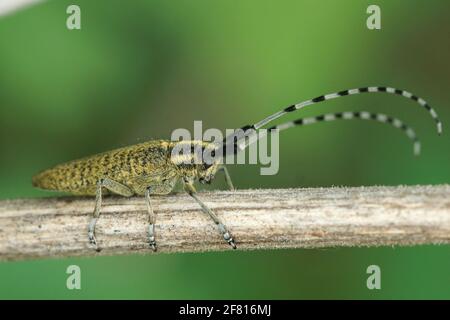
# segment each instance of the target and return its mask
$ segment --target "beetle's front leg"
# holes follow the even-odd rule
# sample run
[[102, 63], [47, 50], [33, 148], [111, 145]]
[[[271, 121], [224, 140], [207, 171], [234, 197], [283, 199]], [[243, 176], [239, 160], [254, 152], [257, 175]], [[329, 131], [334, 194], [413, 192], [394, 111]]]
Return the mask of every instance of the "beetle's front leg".
[[230, 175], [227, 168], [224, 166], [222, 166], [218, 169], [224, 172], [226, 182], [228, 187], [230, 191], [234, 191], [235, 189], [232, 182]]
[[192, 183], [185, 180], [184, 181], [184, 186], [186, 191], [200, 206], [203, 212], [207, 213], [213, 220], [218, 227], [219, 231], [222, 235], [225, 241], [231, 246], [235, 249], [237, 248], [234, 240], [231, 234], [226, 227], [220, 220], [214, 212], [210, 209], [196, 196], [196, 192], [195, 188], [192, 184]]

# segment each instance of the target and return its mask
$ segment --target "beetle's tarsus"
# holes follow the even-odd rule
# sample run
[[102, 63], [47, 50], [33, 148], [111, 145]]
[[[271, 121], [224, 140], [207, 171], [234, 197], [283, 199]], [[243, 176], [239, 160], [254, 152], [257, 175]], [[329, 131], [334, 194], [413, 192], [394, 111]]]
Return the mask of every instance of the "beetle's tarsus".
[[102, 250], [98, 247], [97, 243], [96, 236], [95, 238], [94, 232], [90, 231], [89, 230], [88, 235], [89, 243], [94, 246], [96, 251], [98, 252]]
[[219, 229], [224, 230], [225, 230], [225, 232], [223, 232], [223, 237], [226, 242], [227, 240], [227, 242], [233, 249], [237, 249], [237, 247], [233, 238], [228, 231], [226, 231], [225, 226], [222, 225], [222, 227], [219, 226]]
[[156, 240], [155, 242], [154, 231], [154, 225], [152, 224], [150, 224], [148, 230], [148, 242], [153, 251], [155, 252], [157, 251]]
[[228, 242], [233, 249], [237, 249], [237, 247], [233, 238], [231, 238]]

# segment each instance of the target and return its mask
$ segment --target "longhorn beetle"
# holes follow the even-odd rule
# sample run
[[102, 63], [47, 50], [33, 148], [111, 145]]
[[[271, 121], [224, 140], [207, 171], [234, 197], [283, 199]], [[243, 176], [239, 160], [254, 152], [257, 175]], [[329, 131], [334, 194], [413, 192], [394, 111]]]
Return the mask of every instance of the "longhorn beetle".
[[[194, 183], [197, 179], [201, 183], [210, 183], [218, 171], [223, 171], [228, 186], [232, 191], [234, 188], [227, 170], [220, 160], [225, 156], [236, 154], [258, 139], [257, 130], [286, 114], [320, 102], [349, 95], [382, 92], [399, 95], [415, 101], [429, 112], [436, 124], [438, 133], [442, 133], [442, 124], [435, 110], [423, 99], [407, 91], [389, 87], [366, 87], [357, 89], [352, 89], [324, 95], [292, 105], [254, 124], [242, 127], [219, 143], [202, 141], [180, 141], [154, 140], [114, 150], [61, 164], [37, 174], [32, 180], [34, 186], [45, 189], [61, 191], [79, 195], [96, 196], [95, 205], [92, 218], [88, 226], [88, 236], [90, 243], [97, 247], [95, 235], [95, 226], [100, 214], [103, 193], [112, 193], [127, 197], [135, 195], [145, 196], [149, 221], [148, 230], [148, 243], [155, 252], [157, 248], [155, 237], [155, 216], [151, 204], [152, 195], [165, 195], [170, 193], [179, 179], [183, 182], [185, 191], [198, 203], [202, 211], [211, 217], [225, 241], [236, 250], [236, 244], [231, 234], [215, 213], [198, 198]], [[370, 120], [389, 124], [401, 130], [414, 142], [414, 154], [420, 154], [420, 143], [413, 129], [397, 119], [383, 114], [360, 111], [358, 112], [342, 112], [331, 114], [325, 114], [310, 118], [304, 118], [271, 127], [269, 130], [280, 130], [325, 121], [357, 119]], [[195, 148], [210, 152], [213, 156], [217, 150], [221, 154], [213, 161], [199, 161]], [[173, 156], [173, 149], [187, 145], [191, 147], [191, 152], [187, 156]]]

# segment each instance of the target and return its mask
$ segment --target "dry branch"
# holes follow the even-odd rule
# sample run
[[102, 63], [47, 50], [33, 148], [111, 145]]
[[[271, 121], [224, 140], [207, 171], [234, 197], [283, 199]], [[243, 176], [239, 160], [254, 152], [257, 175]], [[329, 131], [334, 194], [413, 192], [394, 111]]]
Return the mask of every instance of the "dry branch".
[[0, 16], [10, 14], [21, 9], [24, 9], [28, 7], [43, 1], [45, 0], [0, 0]]
[[[269, 190], [240, 190], [233, 192], [216, 191], [200, 193], [201, 199], [220, 216], [234, 235], [239, 249], [308, 248], [347, 246], [415, 245], [420, 244], [450, 244], [450, 185], [430, 186], [283, 189]], [[106, 197], [97, 227], [97, 238], [101, 251], [97, 253], [87, 242], [87, 226], [94, 204], [94, 198], [63, 197], [62, 198], [24, 199], [0, 201], [0, 260], [15, 260], [20, 259], [134, 253], [153, 254], [146, 241], [147, 220], [145, 202], [143, 198]], [[217, 231], [216, 227], [191, 198], [184, 194], [153, 197], [153, 207], [157, 216], [156, 234], [159, 252], [180, 252], [230, 250]]]

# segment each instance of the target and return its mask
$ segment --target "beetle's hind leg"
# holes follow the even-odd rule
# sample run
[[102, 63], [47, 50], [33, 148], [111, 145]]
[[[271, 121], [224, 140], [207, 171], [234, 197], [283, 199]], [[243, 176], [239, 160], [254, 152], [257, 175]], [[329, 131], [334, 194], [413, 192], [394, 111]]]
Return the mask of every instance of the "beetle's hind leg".
[[97, 184], [96, 195], [96, 201], [92, 219], [91, 220], [88, 227], [88, 234], [89, 242], [95, 246], [98, 251], [97, 242], [95, 236], [95, 227], [100, 215], [100, 211], [102, 203], [102, 189], [103, 187], [116, 194], [128, 197], [132, 196], [133, 194], [132, 190], [126, 186], [120, 183], [115, 181], [108, 178], [103, 178], [98, 180]]
[[190, 183], [186, 181], [185, 180], [184, 184], [186, 192], [199, 204], [203, 212], [207, 213], [213, 220], [217, 226], [224, 239], [233, 249], [237, 248], [234, 240], [231, 234], [226, 227], [220, 220], [215, 213], [204, 204], [196, 195], [196, 191], [194, 186]]
[[148, 238], [149, 244], [152, 248], [153, 251], [156, 251], [157, 249], [156, 245], [154, 228], [155, 222], [155, 216], [151, 203], [150, 195], [151, 189], [151, 187], [147, 187], [145, 194], [145, 196], [147, 204], [148, 217], [149, 221], [148, 230]]

